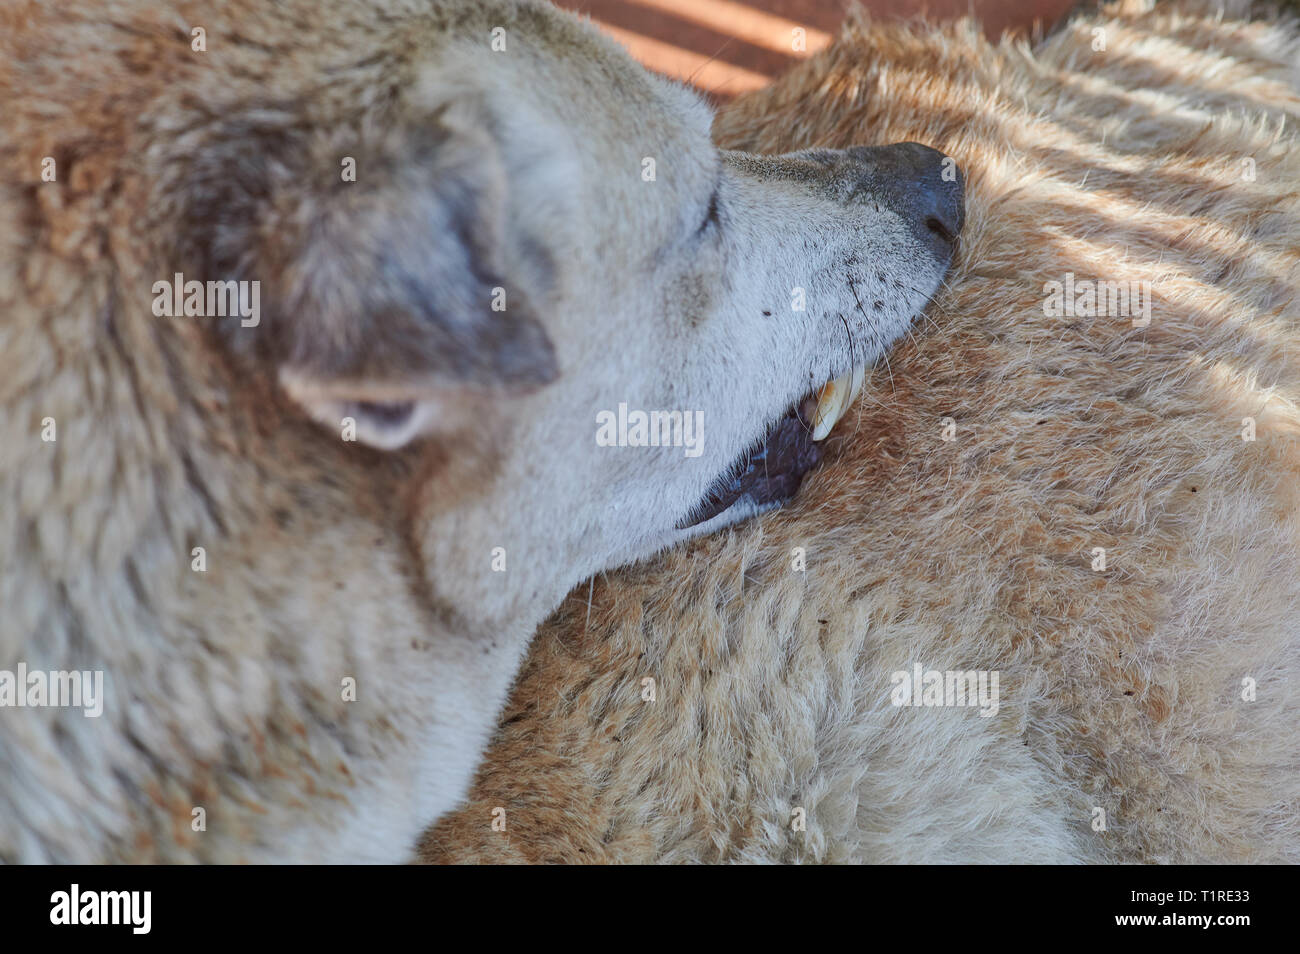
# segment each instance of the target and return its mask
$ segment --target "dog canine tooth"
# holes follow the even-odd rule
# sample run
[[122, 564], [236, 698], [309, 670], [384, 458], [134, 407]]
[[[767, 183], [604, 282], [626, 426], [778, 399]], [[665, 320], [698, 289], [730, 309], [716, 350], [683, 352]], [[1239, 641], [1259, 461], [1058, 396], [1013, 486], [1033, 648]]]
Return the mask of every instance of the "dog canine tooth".
[[830, 381], [823, 385], [819, 392], [817, 405], [812, 424], [813, 428], [812, 439], [818, 441], [824, 439], [830, 432], [839, 418], [847, 403], [847, 399], [852, 383], [852, 375], [848, 374]]
[[830, 432], [846, 410], [851, 406], [861, 391], [865, 378], [865, 366], [859, 365], [850, 372], [825, 384], [819, 391], [816, 409], [813, 416], [813, 427], [812, 440], [817, 441], [824, 439]]

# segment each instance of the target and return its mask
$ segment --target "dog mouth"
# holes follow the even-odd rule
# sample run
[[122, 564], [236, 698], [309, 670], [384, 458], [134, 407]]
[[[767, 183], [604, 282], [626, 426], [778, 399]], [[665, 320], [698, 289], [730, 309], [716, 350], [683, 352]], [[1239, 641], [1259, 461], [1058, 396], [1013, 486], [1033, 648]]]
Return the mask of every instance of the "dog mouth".
[[698, 505], [676, 527], [683, 530], [705, 523], [733, 508], [748, 503], [754, 512], [770, 509], [792, 499], [800, 487], [804, 475], [820, 461], [821, 451], [818, 445], [831, 431], [859, 394], [866, 376], [865, 366], [858, 366], [844, 376], [834, 379], [799, 400], [769, 427], [765, 435], [744, 451], [711, 485]]

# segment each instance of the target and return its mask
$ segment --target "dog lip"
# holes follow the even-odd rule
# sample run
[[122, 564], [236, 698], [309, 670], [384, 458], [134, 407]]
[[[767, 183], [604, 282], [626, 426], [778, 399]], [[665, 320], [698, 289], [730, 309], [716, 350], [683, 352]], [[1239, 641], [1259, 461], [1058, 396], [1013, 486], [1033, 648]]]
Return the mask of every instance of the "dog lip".
[[812, 429], [804, 414], [805, 399], [798, 402], [770, 427], [764, 436], [749, 448], [713, 482], [700, 504], [676, 526], [683, 530], [713, 519], [744, 498], [761, 507], [783, 503], [791, 499], [798, 490], [804, 475], [820, 461], [820, 449], [812, 439]]

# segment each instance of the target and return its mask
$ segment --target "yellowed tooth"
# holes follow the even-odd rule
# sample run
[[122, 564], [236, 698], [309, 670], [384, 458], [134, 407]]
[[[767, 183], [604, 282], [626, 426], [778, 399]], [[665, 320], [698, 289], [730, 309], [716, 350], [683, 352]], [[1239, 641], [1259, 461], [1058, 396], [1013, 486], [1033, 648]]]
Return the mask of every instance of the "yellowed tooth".
[[838, 420], [846, 404], [851, 385], [851, 375], [846, 375], [826, 383], [819, 391], [817, 407], [813, 420], [812, 440], [820, 441], [828, 435]]
[[849, 373], [823, 385], [818, 394], [818, 402], [813, 418], [812, 440], [817, 441], [823, 440], [827, 436], [844, 413], [860, 393], [865, 377], [865, 366], [857, 366]]

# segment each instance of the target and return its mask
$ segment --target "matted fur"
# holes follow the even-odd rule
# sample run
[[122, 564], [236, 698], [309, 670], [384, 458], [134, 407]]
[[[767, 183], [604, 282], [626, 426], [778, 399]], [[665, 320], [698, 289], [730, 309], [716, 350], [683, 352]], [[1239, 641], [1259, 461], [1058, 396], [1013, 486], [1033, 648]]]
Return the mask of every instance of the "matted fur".
[[[829, 459], [790, 508], [577, 590], [537, 638], [468, 805], [428, 833], [422, 855], [429, 861], [1300, 861], [1300, 515], [1300, 371], [1296, 353], [1300, 264], [1300, 31], [1267, 11], [1189, 1], [1155, 9], [1133, 4], [1077, 19], [1034, 49], [1019, 41], [990, 46], [969, 22], [941, 30], [862, 24], [771, 88], [738, 102], [716, 125], [724, 145], [766, 151], [917, 139], [954, 156], [968, 177], [968, 221], [958, 262], [927, 323], [895, 350], [829, 444]], [[927, 668], [999, 670], [1002, 707], [992, 719], [972, 709], [893, 708], [888, 674], [920, 662]], [[1135, 329], [1127, 318], [1047, 318], [1043, 283], [1076, 278], [1154, 283], [1151, 325]], [[807, 571], [792, 570], [792, 548], [806, 547]], [[1241, 699], [1244, 678], [1258, 681], [1257, 701]], [[792, 810], [806, 809], [807, 831], [792, 831]], [[1257, 421], [1257, 441], [1241, 439], [1244, 417]], [[1094, 546], [1107, 549], [1106, 571], [1092, 569]], [[1105, 27], [1105, 52], [1093, 51], [1095, 27]], [[1106, 831], [1093, 830], [1094, 808], [1106, 810]], [[505, 831], [492, 830], [496, 807], [505, 808]], [[655, 702], [643, 701], [644, 679], [654, 679]], [[942, 441], [943, 419], [951, 417], [956, 439]]]

